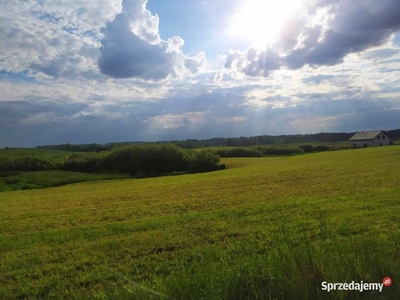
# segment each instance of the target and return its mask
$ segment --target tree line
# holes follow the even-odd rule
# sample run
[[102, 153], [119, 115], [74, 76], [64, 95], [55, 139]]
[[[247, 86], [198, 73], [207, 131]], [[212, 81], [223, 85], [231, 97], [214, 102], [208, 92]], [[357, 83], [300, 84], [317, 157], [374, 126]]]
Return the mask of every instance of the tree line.
[[333, 150], [337, 150], [340, 148], [336, 147], [323, 145], [312, 146], [314, 145], [306, 144], [308, 145], [301, 145], [297, 147], [265, 147], [260, 146], [246, 147], [239, 147], [223, 149], [218, 149], [217, 152], [220, 157], [252, 157], [275, 156], [288, 156], [307, 153], [316, 152], [320, 152]]
[[[347, 141], [355, 132], [350, 133], [341, 132], [337, 133], [324, 133], [308, 134], [286, 135], [279, 135], [275, 136], [269, 135], [263, 135], [248, 137], [224, 138], [223, 137], [199, 140], [195, 139], [151, 142], [153, 144], [173, 144], [186, 149], [194, 149], [198, 148], [222, 146], [235, 147], [241, 147], [267, 145], [278, 144], [303, 143], [326, 142], [336, 142]], [[106, 151], [121, 146], [143, 144], [148, 144], [147, 142], [137, 141], [131, 142], [124, 142], [108, 143], [103, 145], [95, 143], [75, 145], [73, 144], [49, 145], [35, 147], [41, 149], [58, 150], [80, 152], [97, 152]], [[400, 129], [385, 131], [389, 138], [396, 140], [400, 140]]]
[[23, 171], [58, 170], [72, 171], [90, 173], [124, 173], [139, 177], [155, 176], [173, 173], [193, 173], [211, 171], [224, 169], [226, 165], [220, 164], [220, 158], [216, 152], [209, 150], [197, 151], [184, 149], [172, 144], [166, 145], [147, 144], [145, 145], [125, 146], [116, 148], [110, 151], [106, 151], [97, 153], [85, 153], [75, 154], [63, 161], [60, 161], [52, 157], [40, 157], [33, 155], [14, 156], [10, 155], [2, 157], [0, 161], [0, 172]]

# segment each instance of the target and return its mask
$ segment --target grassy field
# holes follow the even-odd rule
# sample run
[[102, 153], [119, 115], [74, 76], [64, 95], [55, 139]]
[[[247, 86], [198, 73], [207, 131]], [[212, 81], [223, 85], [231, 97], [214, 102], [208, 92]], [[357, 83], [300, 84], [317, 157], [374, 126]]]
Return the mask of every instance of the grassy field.
[[20, 172], [8, 172], [0, 173], [0, 192], [7, 191], [23, 190], [36, 189], [59, 186], [75, 183], [89, 181], [93, 181], [109, 179], [129, 178], [129, 175], [119, 174], [97, 174], [74, 172], [66, 171], [52, 170], [50, 171]]
[[[0, 172], [0, 192], [9, 191], [34, 189], [66, 185], [68, 184], [88, 181], [92, 181], [108, 179], [125, 178], [130, 176], [123, 174], [96, 174], [73, 172], [57, 170], [48, 170], [46, 171], [24, 172]], [[70, 157], [80, 153], [78, 152], [72, 152], [55, 150], [24, 148], [12, 148], [14, 149], [0, 150], [0, 160], [4, 157], [9, 157], [32, 156], [56, 162], [62, 163]]]
[[[337, 151], [287, 157], [239, 158], [222, 160], [229, 168], [225, 170], [208, 173], [154, 178], [89, 182], [39, 190], [4, 192], [0, 194], [0, 299], [354, 299], [397, 299], [400, 294], [400, 200], [400, 146]], [[380, 292], [336, 291], [321, 291], [321, 282], [381, 282], [386, 275], [393, 279], [393, 284]]]

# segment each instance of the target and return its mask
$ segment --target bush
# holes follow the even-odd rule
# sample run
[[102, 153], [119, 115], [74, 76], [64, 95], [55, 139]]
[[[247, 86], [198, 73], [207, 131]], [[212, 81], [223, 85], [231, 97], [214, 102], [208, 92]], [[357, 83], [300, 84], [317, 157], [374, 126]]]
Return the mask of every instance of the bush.
[[220, 164], [219, 166], [220, 159], [219, 155], [215, 152], [211, 150], [201, 150], [203, 151], [195, 152], [196, 156], [191, 169], [190, 172], [204, 172], [217, 170], [221, 168]]
[[217, 153], [220, 157], [260, 157], [264, 156], [262, 152], [255, 148], [246, 148], [240, 147], [242, 148], [235, 148], [218, 150]]
[[324, 145], [319, 145], [314, 147], [314, 151], [318, 152], [329, 151], [330, 149], [328, 146]]
[[183, 171], [188, 169], [190, 165], [190, 155], [185, 155], [185, 151], [183, 149], [173, 145], [164, 145], [160, 146], [156, 145], [140, 145], [136, 146], [128, 146], [122, 147], [113, 151], [102, 160], [101, 168], [105, 171], [109, 171], [123, 173], [128, 173], [135, 176], [138, 172], [143, 173], [147, 176], [161, 174], [176, 171]]
[[59, 169], [59, 170], [89, 173], [106, 172], [110, 172], [128, 174], [139, 178], [173, 173], [178, 174], [193, 172], [203, 172], [217, 170], [222, 168], [219, 163], [221, 159], [216, 152], [210, 150], [197, 152], [198, 151], [184, 149], [171, 144], [167, 145], [158, 145], [152, 144], [148, 145], [144, 145], [124, 146], [109, 152], [76, 154], [70, 157], [63, 163], [58, 163], [52, 158], [41, 159], [35, 156], [16, 156], [12, 157], [6, 156], [0, 158], [0, 177], [8, 176], [8, 172], [52, 170]]
[[309, 153], [315, 151], [315, 148], [311, 145], [302, 145], [298, 147], [304, 150], [304, 152]]
[[294, 147], [276, 147], [274, 148], [264, 148], [264, 152], [268, 155], [279, 156], [289, 155], [300, 154], [304, 153], [304, 151], [302, 148]]
[[151, 176], [180, 172], [200, 172], [216, 170], [220, 168], [219, 163], [219, 157], [217, 153], [209, 150], [197, 152], [192, 150], [183, 149], [174, 145], [137, 145], [133, 146], [127, 146], [116, 149], [104, 157], [99, 164], [102, 171], [124, 173], [128, 173], [133, 176], [140, 174], [140, 177]]
[[217, 154], [221, 157], [227, 157], [226, 154], [229, 149], [219, 149], [218, 151], [217, 149]]
[[67, 171], [71, 171], [89, 173], [95, 173], [100, 171], [100, 164], [102, 157], [101, 155], [92, 153], [90, 154], [80, 154], [74, 155], [69, 158], [61, 165], [60, 169]]
[[0, 172], [24, 171], [34, 171], [47, 170], [51, 170], [55, 168], [55, 164], [53, 160], [49, 159], [44, 159], [31, 155], [26, 155], [24, 156], [12, 157], [4, 156], [6, 157], [1, 157], [0, 162]]

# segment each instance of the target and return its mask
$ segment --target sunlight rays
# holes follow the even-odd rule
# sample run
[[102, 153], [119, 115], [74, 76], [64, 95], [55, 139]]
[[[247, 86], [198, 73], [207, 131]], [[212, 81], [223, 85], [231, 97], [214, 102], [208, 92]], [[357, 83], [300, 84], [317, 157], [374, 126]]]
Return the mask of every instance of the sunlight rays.
[[233, 15], [230, 21], [229, 32], [231, 37], [242, 40], [246, 40], [250, 42], [255, 46], [264, 47], [276, 41], [278, 33], [287, 18], [298, 11], [301, 6], [303, 0], [281, 0], [277, 1], [267, 0], [247, 0], [237, 13]]

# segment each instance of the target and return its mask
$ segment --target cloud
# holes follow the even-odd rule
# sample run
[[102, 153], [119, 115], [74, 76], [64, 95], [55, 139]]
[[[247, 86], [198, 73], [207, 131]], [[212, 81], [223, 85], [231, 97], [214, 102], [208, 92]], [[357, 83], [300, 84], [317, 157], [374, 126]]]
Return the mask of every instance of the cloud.
[[[7, 146], [33, 146], [47, 144], [126, 141], [131, 140], [161, 140], [241, 136], [323, 131], [349, 131], [381, 128], [388, 129], [399, 127], [400, 67], [399, 42], [391, 36], [398, 29], [397, 4], [388, 0], [377, 3], [373, 1], [326, 0], [304, 1], [311, 4], [302, 13], [289, 19], [280, 34], [280, 40], [267, 49], [249, 48], [245, 51], [224, 52], [207, 60], [204, 52], [198, 52], [207, 44], [218, 44], [218, 49], [229, 49], [230, 41], [220, 37], [224, 31], [213, 23], [195, 22], [196, 15], [182, 15], [179, 23], [170, 23], [170, 15], [160, 28], [172, 38], [160, 38], [159, 17], [146, 8], [147, 1], [131, 0], [76, 0], [71, 2], [23, 0], [2, 2], [0, 12], [0, 148]], [[223, 13], [222, 8], [231, 3], [225, 0], [219, 4], [207, 2], [206, 7], [213, 5], [221, 7], [213, 18], [222, 20], [233, 11], [231, 6]], [[183, 39], [177, 35], [186, 36], [189, 44], [191, 33], [200, 31], [204, 34], [196, 38], [196, 47], [184, 44]], [[161, 17], [170, 11], [170, 4], [160, 2], [154, 5]], [[199, 26], [194, 32], [178, 24], [195, 23]], [[219, 39], [209, 39], [212, 30]], [[202, 25], [211, 25], [203, 32]], [[275, 70], [281, 70], [267, 78]]]
[[75, 79], [80, 76], [83, 76], [87, 78], [95, 78], [97, 72], [94, 70], [90, 70], [90, 68], [84, 69], [80, 66], [84, 66], [87, 59], [84, 57], [79, 55], [68, 53], [62, 53], [51, 59], [44, 59], [39, 62], [30, 63], [29, 67], [32, 71], [41, 72], [49, 76], [57, 78], [62, 78]]
[[240, 51], [230, 51], [226, 61], [224, 67], [227, 68], [242, 72], [246, 75], [251, 76], [261, 76], [268, 77], [270, 72], [270, 71], [279, 69], [282, 65], [282, 59], [277, 52], [271, 49], [265, 51], [261, 51], [254, 48], [250, 48], [244, 54]]
[[189, 130], [190, 128], [191, 122], [189, 118], [188, 117], [184, 117], [182, 120], [182, 125], [179, 127], [177, 128], [180, 130]]
[[352, 53], [358, 53], [368, 49], [382, 45], [389, 41], [400, 28], [400, 2], [396, 0], [375, 1], [371, 0], [360, 1], [346, 0], [323, 0], [312, 2], [304, 7], [304, 11], [296, 18], [289, 19], [281, 31], [279, 38], [275, 44], [271, 45], [265, 50], [250, 48], [246, 51], [230, 51], [225, 62], [225, 68], [230, 68], [250, 76], [261, 76], [268, 77], [271, 71], [283, 68], [290, 69], [298, 69], [307, 65], [312, 67], [331, 66], [342, 63], [347, 56]]
[[[302, 80], [293, 83], [300, 84], [281, 91], [274, 81], [279, 79], [271, 78], [272, 83], [256, 85], [239, 86], [230, 88], [214, 86], [198, 85], [191, 90], [184, 90], [178, 87], [160, 99], [148, 99], [144, 101], [129, 100], [129, 96], [123, 101], [110, 100], [109, 96], [96, 100], [78, 101], [64, 97], [38, 98], [33, 97], [27, 101], [0, 101], [0, 129], [0, 148], [20, 146], [34, 146], [47, 144], [76, 143], [105, 143], [119, 141], [146, 140], [146, 141], [194, 138], [230, 137], [269, 134], [310, 133], [322, 131], [350, 131], [372, 129], [392, 129], [400, 126], [398, 115], [400, 107], [397, 99], [400, 92], [398, 87], [383, 86], [380, 91], [360, 91], [361, 97], [354, 91], [349, 91], [344, 87], [334, 92], [322, 86], [325, 82], [310, 86], [299, 93], [305, 85]], [[349, 83], [365, 88], [368, 86], [348, 78]], [[397, 98], [383, 97], [376, 100], [377, 95], [397, 94]], [[124, 87], [117, 85], [114, 91]], [[282, 83], [288, 83], [290, 79]]]
[[182, 53], [181, 48], [184, 43], [183, 39], [178, 36], [170, 38], [166, 41], [161, 39], [158, 32], [159, 20], [158, 15], [152, 15], [150, 11], [146, 9], [147, 0], [124, 0], [122, 3], [122, 12], [115, 16], [114, 20], [108, 23], [103, 30], [104, 36], [100, 50], [101, 55], [98, 61], [100, 71], [104, 74], [114, 78], [131, 78], [135, 77], [147, 80], [160, 80], [169, 77], [177, 77], [185, 72], [193, 74], [197, 74], [205, 62], [205, 55], [202, 51], [197, 56], [191, 57], [186, 56]]
[[328, 80], [334, 79], [335, 76], [331, 75], [315, 75], [317, 76], [313, 76], [303, 79], [304, 84], [305, 83], [311, 83], [320, 84], [325, 81], [330, 81]]
[[1, 49], [0, 54], [0, 70], [16, 73], [29, 71], [32, 77], [54, 79], [64, 78], [75, 80], [80, 77], [91, 79], [99, 77], [97, 64], [99, 43], [101, 36], [100, 27], [106, 23], [116, 12], [117, 8], [113, 2], [105, 0], [77, 0], [69, 3], [51, 0], [43, 1], [25, 0], [27, 1], [8, 1], [1, 3], [0, 28]]

